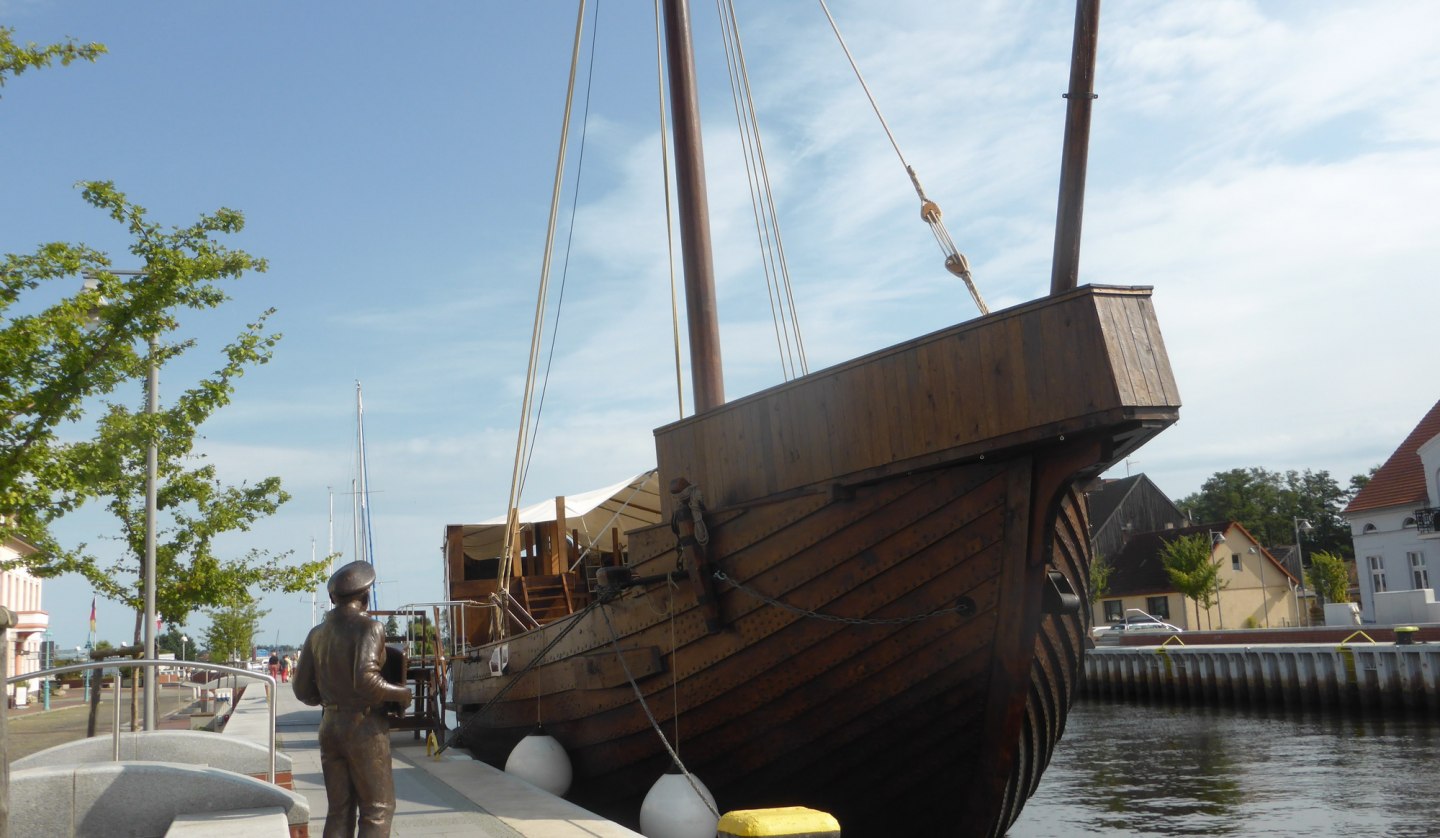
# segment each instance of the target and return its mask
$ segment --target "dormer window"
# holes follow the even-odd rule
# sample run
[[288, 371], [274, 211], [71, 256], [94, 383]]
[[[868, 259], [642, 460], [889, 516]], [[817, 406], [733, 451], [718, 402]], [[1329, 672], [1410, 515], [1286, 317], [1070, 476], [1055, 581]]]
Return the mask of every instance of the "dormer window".
[[1413, 517], [1408, 517], [1403, 520], [1402, 527], [1407, 528], [1414, 527], [1416, 524], [1416, 519]]
[[[1375, 532], [1377, 528], [1373, 523], [1366, 523], [1363, 528], [1362, 533], [1366, 533], [1366, 534]], [[1413, 524], [1413, 519], [1411, 519], [1411, 523]]]

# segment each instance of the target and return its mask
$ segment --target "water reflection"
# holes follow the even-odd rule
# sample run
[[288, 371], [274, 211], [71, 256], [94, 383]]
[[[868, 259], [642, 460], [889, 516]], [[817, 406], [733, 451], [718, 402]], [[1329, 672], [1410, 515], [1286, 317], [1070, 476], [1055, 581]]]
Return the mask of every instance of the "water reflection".
[[1411, 836], [1440, 834], [1440, 818], [1433, 801], [1440, 784], [1440, 721], [1311, 715], [1301, 718], [1210, 709], [1143, 706], [1088, 700], [1079, 702], [1070, 715], [1066, 733], [1037, 792], [1009, 834], [1010, 838], [1052, 838], [1081, 835], [1133, 836], [1236, 835], [1366, 835]]

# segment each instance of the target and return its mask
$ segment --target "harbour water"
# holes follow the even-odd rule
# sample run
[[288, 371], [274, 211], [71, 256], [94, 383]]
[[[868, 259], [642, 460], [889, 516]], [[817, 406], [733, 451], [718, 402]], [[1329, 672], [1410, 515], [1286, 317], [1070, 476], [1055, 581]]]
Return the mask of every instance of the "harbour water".
[[1071, 836], [1194, 836], [1199, 835], [1312, 836], [1440, 836], [1440, 719], [1383, 718], [1312, 714], [1299, 718], [1218, 709], [1146, 706], [1081, 699], [1071, 711], [1064, 736], [1037, 791], [1008, 835], [1012, 838], [1067, 838]]

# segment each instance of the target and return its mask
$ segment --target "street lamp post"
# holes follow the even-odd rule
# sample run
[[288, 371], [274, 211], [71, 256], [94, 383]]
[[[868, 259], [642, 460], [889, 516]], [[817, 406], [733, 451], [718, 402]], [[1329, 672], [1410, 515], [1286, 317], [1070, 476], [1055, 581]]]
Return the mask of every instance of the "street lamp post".
[[[1299, 575], [1297, 606], [1297, 624], [1302, 624], [1301, 613], [1306, 591], [1304, 578], [1303, 549], [1301, 543], [1301, 533], [1310, 534], [1314, 529], [1313, 525], [1306, 519], [1302, 519], [1297, 516], [1292, 516], [1296, 543], [1297, 567]], [[1308, 609], [1305, 609], [1303, 624], [1308, 624]]]
[[181, 641], [181, 651], [180, 655], [181, 667], [181, 674], [183, 679], [185, 672], [184, 661], [186, 660], [185, 651], [186, 644], [190, 641], [187, 635], [181, 635], [180, 639]]
[[[41, 667], [42, 671], [50, 669], [52, 662], [50, 657], [51, 651], [50, 638], [52, 633], [47, 629], [42, 636]], [[49, 710], [51, 698], [50, 678], [48, 676], [42, 679], [42, 697], [44, 710]]]
[[[144, 659], [156, 660], [156, 529], [158, 454], [157, 441], [153, 432], [147, 448], [146, 467], [145, 523], [144, 558], [142, 569], [144, 600], [143, 610], [144, 632]], [[146, 416], [153, 426], [154, 418], [158, 411], [158, 393], [159, 379], [156, 361], [156, 337], [152, 334], [147, 337], [148, 364]], [[151, 731], [157, 728], [157, 695], [154, 670], [149, 670], [144, 676], [143, 703], [144, 730]], [[148, 275], [145, 271], [109, 270], [110, 275], [139, 277]], [[87, 289], [97, 287], [99, 282], [94, 273], [87, 270], [85, 282]]]

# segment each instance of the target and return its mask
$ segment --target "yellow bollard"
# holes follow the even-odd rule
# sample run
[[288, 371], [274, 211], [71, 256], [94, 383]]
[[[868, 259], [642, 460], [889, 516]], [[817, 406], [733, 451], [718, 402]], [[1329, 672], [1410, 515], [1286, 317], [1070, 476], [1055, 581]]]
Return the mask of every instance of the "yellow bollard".
[[768, 809], [740, 810], [728, 812], [721, 818], [717, 827], [717, 838], [825, 838], [840, 838], [840, 824], [832, 815], [804, 807], [784, 807]]

